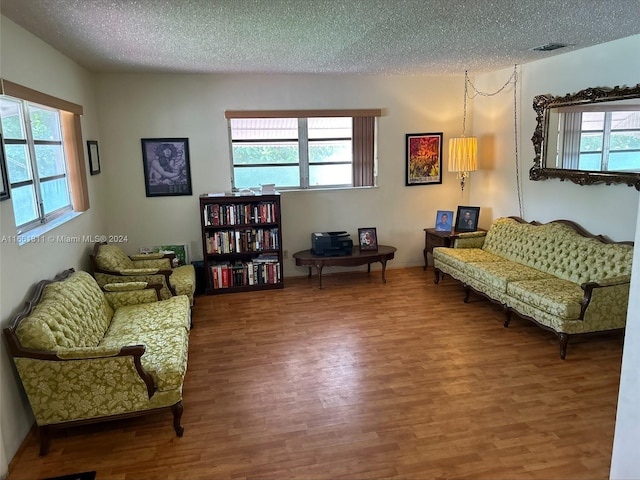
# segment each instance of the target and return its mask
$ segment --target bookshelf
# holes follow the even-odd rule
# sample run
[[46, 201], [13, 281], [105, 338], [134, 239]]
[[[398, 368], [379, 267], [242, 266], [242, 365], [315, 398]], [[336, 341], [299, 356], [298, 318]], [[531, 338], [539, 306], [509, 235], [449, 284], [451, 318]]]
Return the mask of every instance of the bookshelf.
[[202, 231], [203, 261], [206, 279], [205, 294], [217, 294], [266, 289], [283, 288], [284, 282], [281, 219], [280, 194], [263, 195], [242, 195], [238, 194], [212, 195], [200, 195], [200, 207]]

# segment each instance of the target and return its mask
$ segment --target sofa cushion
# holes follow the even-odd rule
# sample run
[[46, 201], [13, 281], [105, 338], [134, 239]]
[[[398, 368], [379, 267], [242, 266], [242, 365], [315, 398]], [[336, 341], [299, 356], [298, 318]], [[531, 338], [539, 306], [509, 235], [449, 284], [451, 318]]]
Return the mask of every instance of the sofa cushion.
[[521, 280], [534, 280], [555, 279], [552, 275], [518, 263], [504, 260], [506, 261], [486, 262], [471, 262], [467, 264], [465, 272], [468, 276], [477, 280], [501, 292], [506, 292], [509, 282]]
[[34, 308], [28, 318], [22, 320], [16, 332], [21, 344], [25, 347], [34, 349], [54, 351], [61, 347], [67, 348], [97, 346], [107, 329], [111, 320], [113, 312], [99, 286], [90, 274], [80, 271], [72, 274], [65, 280], [48, 284], [45, 288], [41, 300]]
[[180, 327], [189, 330], [190, 326], [190, 305], [187, 296], [175, 296], [163, 301], [121, 307], [116, 310], [105, 336], [135, 335], [136, 333], [161, 330]]
[[100, 345], [106, 347], [141, 344], [146, 346], [146, 351], [141, 358], [142, 366], [152, 377], [158, 391], [181, 390], [186, 372], [188, 352], [188, 331], [181, 326], [156, 330], [116, 334], [110, 334], [104, 337]]
[[438, 247], [433, 249], [433, 257], [437, 268], [437, 262], [442, 262], [452, 266], [465, 272], [468, 262], [495, 262], [504, 261], [505, 259], [478, 248], [454, 248]]
[[587, 238], [571, 235], [571, 240], [548, 256], [551, 261], [548, 271], [559, 277], [579, 284], [587, 282], [603, 282], [610, 278], [615, 277], [630, 275], [633, 252], [633, 247], [628, 245], [604, 244], [594, 238]]
[[508, 284], [507, 289], [507, 293], [517, 300], [550, 314], [565, 320], [574, 320], [579, 318], [581, 307], [581, 301], [583, 297], [583, 291], [578, 284], [562, 279], [552, 277], [542, 280], [529, 280], [515, 281]]
[[97, 266], [101, 269], [112, 271], [119, 271], [123, 269], [131, 269], [136, 267], [133, 262], [118, 245], [106, 245], [101, 245], [95, 258]]
[[500, 218], [495, 221], [487, 233], [483, 248], [487, 252], [523, 264], [577, 284], [588, 282], [597, 282], [621, 275], [630, 275], [633, 252], [632, 245], [614, 244], [606, 244], [595, 238], [585, 237], [570, 226], [560, 222], [553, 222], [541, 225], [521, 223], [511, 218]]

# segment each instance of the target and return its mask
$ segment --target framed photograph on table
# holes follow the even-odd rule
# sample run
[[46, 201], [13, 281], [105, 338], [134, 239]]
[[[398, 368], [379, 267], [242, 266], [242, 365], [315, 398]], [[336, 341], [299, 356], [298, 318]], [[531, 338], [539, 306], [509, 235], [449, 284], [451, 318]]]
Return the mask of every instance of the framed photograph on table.
[[436, 184], [442, 184], [442, 143], [443, 133], [432, 133], [406, 134], [406, 186]]
[[478, 223], [480, 207], [466, 206], [458, 206], [455, 225], [455, 230], [461, 232], [469, 232], [476, 231]]
[[435, 229], [438, 231], [444, 231], [451, 232], [453, 228], [453, 217], [454, 219], [453, 211], [448, 211], [438, 210], [436, 217], [436, 224]]
[[146, 197], [192, 195], [192, 191], [188, 142], [188, 138], [160, 138], [156, 139], [141, 139], [146, 193]]
[[376, 228], [369, 227], [367, 228], [359, 228], [358, 230], [359, 246], [361, 251], [378, 251], [378, 245]]

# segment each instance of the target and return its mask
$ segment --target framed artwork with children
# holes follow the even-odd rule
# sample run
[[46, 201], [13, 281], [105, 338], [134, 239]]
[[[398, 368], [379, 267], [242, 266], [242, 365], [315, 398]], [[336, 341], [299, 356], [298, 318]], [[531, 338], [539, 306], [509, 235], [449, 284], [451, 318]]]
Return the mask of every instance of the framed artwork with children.
[[453, 211], [437, 210], [435, 230], [440, 231], [446, 231], [451, 232], [453, 228]]
[[464, 206], [458, 206], [455, 225], [455, 230], [461, 232], [469, 232], [476, 231], [478, 223], [480, 207]]

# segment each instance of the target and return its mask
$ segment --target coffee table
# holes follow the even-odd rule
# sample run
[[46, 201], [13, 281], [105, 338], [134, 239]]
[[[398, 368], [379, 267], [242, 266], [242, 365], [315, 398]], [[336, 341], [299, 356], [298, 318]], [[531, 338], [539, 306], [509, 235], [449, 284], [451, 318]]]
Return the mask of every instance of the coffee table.
[[385, 273], [387, 261], [393, 259], [397, 249], [392, 246], [382, 245], [378, 245], [378, 249], [374, 251], [368, 250], [360, 250], [360, 246], [354, 246], [351, 255], [333, 256], [323, 256], [314, 254], [312, 250], [305, 250], [297, 252], [293, 255], [297, 266], [309, 266], [309, 277], [312, 277], [312, 267], [317, 268], [318, 276], [319, 288], [322, 288], [322, 272], [324, 267], [332, 266], [347, 267], [353, 267], [368, 264], [368, 273], [370, 273], [370, 263], [380, 262], [382, 265], [382, 282], [386, 283]]

